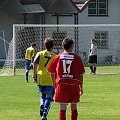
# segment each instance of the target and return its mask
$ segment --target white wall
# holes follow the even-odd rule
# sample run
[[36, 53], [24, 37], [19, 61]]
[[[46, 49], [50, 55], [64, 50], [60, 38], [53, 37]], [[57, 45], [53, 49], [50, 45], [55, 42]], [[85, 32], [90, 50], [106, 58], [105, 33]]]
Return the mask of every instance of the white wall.
[[[74, 16], [59, 16], [59, 24], [74, 24]], [[56, 16], [52, 16], [51, 14], [49, 15], [47, 15], [45, 19], [46, 19], [46, 24], [57, 24], [57, 17]]]
[[120, 0], [108, 0], [108, 16], [103, 17], [101, 16], [93, 16], [95, 17], [88, 16], [88, 7], [81, 13], [79, 13], [79, 24], [120, 24], [120, 13], [119, 15], [120, 11]]
[[[13, 24], [23, 24], [24, 23], [24, 19], [22, 14], [18, 13], [19, 14], [13, 14], [8, 12], [4, 10], [2, 11], [0, 11], [0, 15], [2, 19], [0, 21], [0, 31], [4, 31], [5, 35], [5, 38], [8, 43], [12, 40], [13, 32]], [[3, 41], [0, 41], [0, 58], [5, 58], [4, 47]], [[33, 23], [34, 19], [34, 15], [32, 14], [33, 15], [28, 15], [28, 18], [27, 23]], [[6, 44], [8, 50], [8, 45], [6, 42]]]
[[[2, 32], [3, 30], [5, 34], [5, 38], [7, 42], [10, 42], [12, 38], [12, 33], [13, 35], [12, 30], [13, 23], [18, 23], [18, 21], [22, 20], [21, 19], [21, 16], [20, 15], [16, 17], [19, 17], [17, 18], [13, 15], [9, 14], [5, 11], [0, 11], [0, 16], [2, 16], [2, 20], [0, 20], [0, 29]], [[0, 54], [0, 58], [5, 58], [4, 50], [3, 45], [4, 44], [0, 44], [0, 49], [1, 47]], [[8, 49], [8, 44], [6, 44], [7, 46]], [[15, 22], [16, 20], [17, 22]]]

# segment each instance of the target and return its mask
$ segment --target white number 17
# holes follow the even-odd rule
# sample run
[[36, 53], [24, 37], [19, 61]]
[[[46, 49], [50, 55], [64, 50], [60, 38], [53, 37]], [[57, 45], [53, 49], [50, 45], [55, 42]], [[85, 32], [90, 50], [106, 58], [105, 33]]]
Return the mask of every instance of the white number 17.
[[[69, 74], [70, 73], [70, 69], [72, 61], [73, 60], [62, 60], [63, 64], [63, 73], [68, 73]], [[68, 66], [67, 67], [67, 65], [68, 65]]]

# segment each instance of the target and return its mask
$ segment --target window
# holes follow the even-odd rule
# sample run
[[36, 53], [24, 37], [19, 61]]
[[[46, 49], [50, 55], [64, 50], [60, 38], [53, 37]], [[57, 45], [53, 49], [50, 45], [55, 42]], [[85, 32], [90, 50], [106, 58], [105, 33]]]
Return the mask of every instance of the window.
[[91, 16], [107, 16], [108, 14], [108, 0], [91, 0], [88, 7], [88, 15]]
[[98, 49], [107, 49], [108, 47], [108, 31], [96, 31], [94, 34], [96, 41]]

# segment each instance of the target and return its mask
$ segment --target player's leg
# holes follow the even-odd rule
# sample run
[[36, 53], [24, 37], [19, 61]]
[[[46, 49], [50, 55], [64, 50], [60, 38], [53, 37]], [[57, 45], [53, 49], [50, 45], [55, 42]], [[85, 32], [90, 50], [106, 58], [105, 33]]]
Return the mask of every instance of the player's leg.
[[91, 73], [90, 71], [90, 74], [94, 73], [93, 72], [93, 63], [92, 65], [93, 61], [92, 63], [93, 59], [92, 61], [92, 56], [89, 56], [88, 63]]
[[94, 73], [93, 72], [93, 67], [92, 63], [89, 63], [90, 71], [91, 71], [90, 74]]
[[92, 74], [93, 72], [93, 65], [91, 63], [90, 68]]
[[44, 104], [44, 108], [43, 117], [42, 115], [43, 120], [46, 119], [51, 106], [51, 102], [53, 102], [53, 96], [55, 92], [53, 87], [52, 86], [48, 86], [47, 88], [46, 86], [46, 99]]
[[71, 103], [71, 120], [77, 120], [78, 115], [77, 108], [77, 103]]
[[28, 78], [29, 70], [26, 70], [26, 83], [30, 82], [28, 80]]
[[47, 95], [44, 105], [44, 109], [42, 118], [46, 119], [51, 106], [51, 102], [53, 101], [52, 95], [48, 94]]
[[38, 92], [41, 92], [40, 101], [40, 116], [42, 117], [43, 116], [44, 106], [46, 98], [46, 94], [44, 92], [45, 86], [42, 86], [38, 85]]
[[26, 82], [28, 83], [29, 82], [28, 78], [30, 67], [31, 60], [30, 62], [30, 60], [26, 60], [25, 66], [26, 72]]
[[59, 120], [66, 120], [66, 116], [67, 104], [63, 103], [60, 103], [60, 107], [59, 116]]
[[93, 65], [94, 66], [93, 71], [94, 74], [96, 74], [96, 67], [97, 69], [96, 64], [95, 62]]
[[44, 110], [44, 106], [46, 98], [46, 94], [42, 93], [41, 97], [40, 98], [40, 115], [42, 118]]
[[93, 73], [96, 74], [97, 62], [97, 55], [94, 55], [93, 68], [94, 66], [93, 71]]

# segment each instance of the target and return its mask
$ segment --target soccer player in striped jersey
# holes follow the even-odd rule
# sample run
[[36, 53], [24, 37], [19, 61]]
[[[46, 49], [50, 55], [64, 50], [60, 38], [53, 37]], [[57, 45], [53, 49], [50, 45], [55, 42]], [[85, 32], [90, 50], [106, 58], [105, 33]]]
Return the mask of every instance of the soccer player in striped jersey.
[[[28, 83], [29, 82], [28, 79], [29, 72], [32, 68], [33, 66], [33, 62], [35, 54], [36, 43], [35, 45], [34, 41], [31, 45], [32, 46], [26, 49], [25, 57], [26, 63], [25, 62], [26, 66], [25, 64], [26, 74], [26, 82]], [[34, 82], [38, 81], [36, 79], [35, 78]]]
[[[37, 55], [35, 57], [33, 67], [33, 72], [34, 70], [33, 76], [35, 79], [36, 71], [37, 73], [37, 78], [38, 82], [39, 92], [41, 92], [40, 101], [40, 114], [42, 118], [42, 120], [47, 120], [47, 115], [50, 108], [51, 102], [53, 101], [53, 97], [55, 93], [55, 92], [52, 82], [51, 75], [48, 71], [48, 68], [51, 62], [56, 55], [52, 50], [53, 50], [53, 39], [49, 38], [46, 38], [44, 42], [44, 45], [46, 49], [37, 53]], [[37, 72], [36, 69], [36, 67], [37, 68]]]
[[77, 103], [78, 103], [83, 92], [83, 86], [82, 88], [83, 82], [83, 75], [85, 71], [83, 63], [79, 55], [76, 54], [72, 52], [72, 51], [74, 47], [74, 42], [72, 39], [66, 38], [65, 38], [62, 43], [62, 45], [64, 50], [65, 51], [59, 54], [60, 55], [55, 56], [48, 69], [49, 72], [51, 73], [54, 86], [55, 88], [56, 86], [55, 101], [56, 103], [57, 101], [60, 105], [59, 120], [66, 120], [66, 112], [68, 103], [72, 104], [71, 105], [71, 120], [77, 120], [78, 113], [77, 110]]
[[88, 63], [89, 66], [91, 71], [90, 74], [96, 74], [97, 58], [97, 48], [96, 41], [97, 40], [93, 39], [91, 41], [91, 47], [89, 52]]

